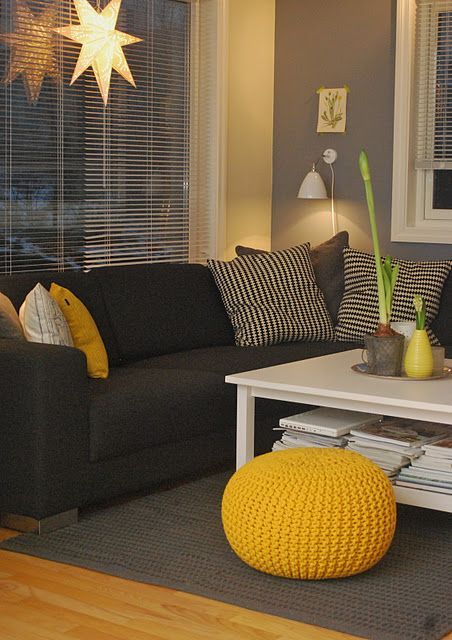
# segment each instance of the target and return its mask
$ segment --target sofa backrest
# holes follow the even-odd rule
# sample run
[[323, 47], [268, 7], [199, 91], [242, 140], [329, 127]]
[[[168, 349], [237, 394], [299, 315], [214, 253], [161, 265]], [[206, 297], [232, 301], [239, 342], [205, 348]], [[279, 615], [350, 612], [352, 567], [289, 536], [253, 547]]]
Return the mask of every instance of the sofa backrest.
[[105, 306], [101, 289], [94, 270], [90, 272], [76, 271], [59, 272], [50, 271], [22, 273], [0, 276], [0, 292], [4, 293], [10, 300], [18, 311], [26, 296], [39, 281], [49, 291], [52, 281], [72, 291], [85, 305], [90, 312], [94, 319], [104, 342], [108, 355], [110, 364], [114, 365], [120, 363], [120, 353], [110, 324]]
[[123, 360], [132, 361], [145, 357], [204, 347], [234, 344], [233, 331], [212, 276], [207, 267], [197, 264], [154, 263], [121, 267], [108, 267], [96, 269], [96, 274], [102, 290], [110, 322]]
[[71, 290], [86, 306], [94, 318], [106, 347], [111, 365], [151, 356], [203, 347], [234, 344], [233, 332], [211, 273], [205, 266], [198, 264], [187, 264], [157, 263], [129, 266], [98, 268], [86, 273], [81, 271], [54, 272], [48, 271], [0, 276], [0, 291], [10, 298], [17, 310], [31, 289], [39, 282], [48, 290], [53, 281]]

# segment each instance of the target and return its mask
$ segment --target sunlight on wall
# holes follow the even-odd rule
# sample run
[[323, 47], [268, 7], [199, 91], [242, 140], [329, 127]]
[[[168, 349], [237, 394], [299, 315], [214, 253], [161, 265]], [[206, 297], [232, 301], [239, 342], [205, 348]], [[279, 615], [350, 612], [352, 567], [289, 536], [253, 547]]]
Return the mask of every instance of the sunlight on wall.
[[269, 249], [271, 239], [273, 113], [275, 0], [229, 0], [229, 25], [228, 132], [227, 140], [228, 148], [226, 204], [226, 237], [224, 259], [230, 259], [235, 256], [234, 248], [237, 243]]
[[[309, 241], [313, 247], [329, 239], [333, 234], [329, 201], [324, 200], [312, 201], [300, 201], [295, 198], [287, 206], [285, 212], [289, 224], [283, 229], [279, 231], [277, 238], [273, 243], [273, 250], [284, 249], [297, 244]], [[338, 231], [348, 230], [349, 234], [350, 246], [365, 251], [372, 251], [369, 222], [367, 211], [362, 212], [362, 206], [360, 202], [356, 203], [347, 199], [341, 198], [336, 201], [336, 210], [338, 214]]]

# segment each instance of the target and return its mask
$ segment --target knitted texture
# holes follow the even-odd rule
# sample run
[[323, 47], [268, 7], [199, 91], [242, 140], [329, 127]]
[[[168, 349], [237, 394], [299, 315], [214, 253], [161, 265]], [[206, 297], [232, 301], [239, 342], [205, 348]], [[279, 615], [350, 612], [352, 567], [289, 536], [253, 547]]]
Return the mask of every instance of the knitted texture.
[[337, 449], [305, 448], [270, 453], [255, 458], [237, 471], [227, 484], [222, 500], [222, 518], [225, 534], [233, 550], [246, 563], [256, 569], [273, 575], [292, 578], [317, 579], [346, 577], [365, 571], [377, 563], [389, 548], [395, 531], [396, 519], [395, 497], [389, 480], [379, 467], [358, 453]]

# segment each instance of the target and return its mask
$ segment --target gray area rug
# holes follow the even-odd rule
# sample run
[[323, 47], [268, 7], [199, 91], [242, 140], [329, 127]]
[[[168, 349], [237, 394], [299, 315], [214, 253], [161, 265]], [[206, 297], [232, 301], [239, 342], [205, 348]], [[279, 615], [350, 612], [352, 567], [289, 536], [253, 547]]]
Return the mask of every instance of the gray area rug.
[[177, 589], [248, 608], [356, 635], [373, 640], [438, 640], [452, 628], [452, 515], [399, 505], [397, 532], [390, 550], [378, 565], [366, 573], [349, 578], [326, 581], [297, 581], [270, 576], [251, 569], [237, 558], [228, 545], [222, 529], [220, 511], [222, 493], [229, 474], [223, 473], [113, 507], [87, 514], [75, 525], [40, 537], [28, 534], [2, 542], [1, 548], [87, 568], [122, 577]]

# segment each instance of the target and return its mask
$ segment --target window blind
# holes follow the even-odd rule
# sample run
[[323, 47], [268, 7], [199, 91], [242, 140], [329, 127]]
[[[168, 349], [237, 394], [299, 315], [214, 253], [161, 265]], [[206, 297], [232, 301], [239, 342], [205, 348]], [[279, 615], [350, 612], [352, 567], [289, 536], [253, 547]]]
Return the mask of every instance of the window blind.
[[[78, 267], [82, 262], [83, 226], [79, 207], [83, 199], [83, 128], [84, 124], [83, 95], [85, 80], [81, 78], [79, 86], [68, 87], [78, 52], [75, 43], [68, 42], [63, 51], [57, 47], [57, 35], [52, 33], [49, 38], [42, 34], [40, 23], [48, 30], [68, 20], [68, 13], [63, 6], [43, 0], [36, 0], [18, 3], [7, 0], [0, 3], [0, 74], [8, 81], [0, 84], [0, 138], [1, 142], [0, 175], [2, 190], [0, 201], [0, 268], [2, 272]], [[43, 16], [51, 10], [53, 5], [55, 11], [47, 23]], [[30, 87], [35, 88], [34, 95], [30, 95]]]
[[416, 18], [416, 57], [415, 61], [417, 121], [416, 144], [416, 158], [415, 165], [417, 169], [452, 169], [452, 0], [418, 0]]
[[190, 4], [173, 0], [129, 0], [123, 7], [117, 28], [142, 38], [142, 42], [123, 48], [135, 79], [136, 89], [116, 74], [112, 78], [109, 105], [104, 110], [94, 76], [88, 78], [85, 99], [86, 124], [85, 129], [86, 171], [84, 212], [85, 222], [85, 265], [89, 267], [105, 264], [123, 264], [153, 261], [187, 261], [189, 254], [189, 181], [190, 96]]
[[[196, 3], [179, 0], [123, 0], [116, 28], [142, 39], [140, 43], [124, 46], [123, 51], [136, 83], [136, 89], [113, 70], [107, 108], [103, 102], [91, 67], [73, 85], [69, 85], [81, 46], [56, 34], [51, 39], [59, 77], [45, 74], [39, 97], [31, 102], [21, 75], [0, 87], [0, 133], [5, 144], [0, 167], [3, 190], [0, 206], [0, 269], [6, 273], [22, 270], [85, 268], [156, 261], [204, 261], [213, 251], [215, 222], [211, 207], [203, 205], [212, 189], [212, 179], [198, 180], [202, 167], [202, 154], [193, 151], [202, 145], [205, 128], [198, 113], [215, 110], [216, 88], [201, 87], [200, 78], [213, 82], [215, 74], [196, 68], [204, 60], [199, 54], [200, 40], [194, 37]], [[29, 64], [31, 54], [42, 51], [35, 61], [39, 76], [48, 43], [35, 38], [28, 42], [27, 32], [19, 33], [17, 9], [22, 3], [1, 0], [1, 34], [15, 33], [15, 43], [20, 45], [23, 64]], [[38, 21], [54, 1], [57, 8], [57, 26], [79, 23], [73, 5], [69, 0], [26, 0], [26, 4]], [[14, 52], [7, 38], [0, 35], [0, 65], [7, 75]], [[106, 6], [107, 0], [97, 0], [98, 9]], [[208, 36], [214, 43], [215, 32]]]

